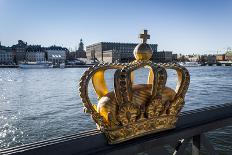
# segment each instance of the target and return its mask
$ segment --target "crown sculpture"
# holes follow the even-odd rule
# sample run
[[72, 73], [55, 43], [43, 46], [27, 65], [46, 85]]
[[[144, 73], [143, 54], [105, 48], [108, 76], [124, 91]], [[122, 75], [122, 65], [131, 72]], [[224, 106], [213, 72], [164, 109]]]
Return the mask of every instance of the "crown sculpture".
[[[145, 135], [175, 128], [178, 116], [184, 104], [184, 100], [190, 81], [190, 76], [188, 70], [184, 67], [177, 64], [171, 63], [157, 64], [150, 61], [152, 57], [153, 52], [149, 44], [146, 43], [148, 38], [149, 40], [151, 36], [147, 34], [147, 30], [144, 30], [144, 33], [139, 35], [143, 42], [135, 47], [134, 52], [135, 60], [130, 63], [108, 63], [98, 64], [85, 71], [79, 83], [80, 96], [85, 107], [85, 112], [90, 113], [90, 114], [100, 130], [105, 133], [107, 139], [109, 144], [114, 144]], [[134, 71], [140, 68], [145, 68], [143, 67], [150, 68], [147, 84], [133, 84]], [[170, 88], [165, 86], [167, 79], [167, 74], [166, 69], [172, 69], [176, 70], [178, 79], [177, 83], [176, 90]], [[114, 91], [109, 92], [104, 77], [104, 72], [110, 69], [116, 70], [114, 74]], [[90, 80], [92, 80], [92, 84], [98, 97], [98, 102], [97, 106], [91, 103], [88, 94], [88, 85]]]

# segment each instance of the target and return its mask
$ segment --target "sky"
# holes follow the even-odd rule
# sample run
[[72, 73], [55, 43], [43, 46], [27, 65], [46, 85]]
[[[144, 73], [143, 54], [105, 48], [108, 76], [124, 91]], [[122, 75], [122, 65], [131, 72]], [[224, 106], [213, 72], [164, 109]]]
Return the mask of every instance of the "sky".
[[164, 50], [171, 51], [175, 53], [190, 54], [194, 53], [199, 54], [207, 53], [208, 54], [223, 53], [228, 47], [232, 47], [232, 1], [230, 0], [146, 0], [0, 0], [0, 40], [3, 45], [10, 46], [17, 43], [17, 40], [22, 40], [28, 42], [28, 44], [38, 44], [45, 46], [57, 45], [75, 49], [78, 45], [80, 38], [82, 38], [85, 46], [102, 41], [113, 42], [131, 42], [135, 43], [140, 42], [138, 35], [143, 29], [147, 29], [152, 38], [147, 43], [158, 44], [158, 51]]

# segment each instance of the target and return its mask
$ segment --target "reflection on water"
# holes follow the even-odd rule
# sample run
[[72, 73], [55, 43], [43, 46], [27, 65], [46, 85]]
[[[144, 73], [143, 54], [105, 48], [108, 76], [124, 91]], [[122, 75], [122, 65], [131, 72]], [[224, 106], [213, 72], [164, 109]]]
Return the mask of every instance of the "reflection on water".
[[[5, 148], [21, 144], [33, 142], [63, 135], [71, 134], [95, 128], [95, 125], [88, 115], [83, 113], [81, 101], [78, 95], [78, 90], [77, 86], [80, 77], [85, 70], [86, 69], [76, 68], [68, 69], [31, 69], [27, 70], [13, 69], [0, 69], [0, 148]], [[183, 110], [188, 110], [217, 104], [221, 104], [232, 101], [232, 78], [232, 67], [194, 67], [189, 69], [191, 77], [191, 81], [189, 90], [186, 96], [186, 104]], [[232, 127], [227, 127], [222, 130], [218, 130], [211, 133], [210, 136], [213, 142], [217, 143], [216, 148], [223, 152], [231, 154], [232, 152], [230, 139], [232, 138]], [[142, 83], [146, 81], [147, 77], [146, 70], [140, 70], [135, 72], [135, 83]], [[176, 77], [174, 71], [168, 71], [169, 78], [167, 84], [169, 86], [173, 88], [175, 87]], [[112, 71], [107, 72], [106, 79], [109, 83], [113, 80]], [[90, 87], [90, 96], [92, 101], [96, 103], [96, 99], [94, 91]], [[110, 90], [113, 90], [112, 82], [109, 86]]]

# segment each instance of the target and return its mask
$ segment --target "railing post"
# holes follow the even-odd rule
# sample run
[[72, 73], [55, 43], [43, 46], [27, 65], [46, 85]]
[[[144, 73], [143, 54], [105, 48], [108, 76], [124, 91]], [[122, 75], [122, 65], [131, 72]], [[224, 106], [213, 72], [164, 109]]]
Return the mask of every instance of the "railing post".
[[195, 135], [194, 137], [193, 135], [192, 142], [192, 155], [200, 155], [200, 144], [201, 146], [200, 142], [201, 140], [200, 135]]
[[192, 138], [186, 138], [188, 139], [183, 139], [179, 140], [178, 144], [175, 146], [175, 152], [174, 150], [173, 155], [183, 155], [189, 142], [191, 139]]

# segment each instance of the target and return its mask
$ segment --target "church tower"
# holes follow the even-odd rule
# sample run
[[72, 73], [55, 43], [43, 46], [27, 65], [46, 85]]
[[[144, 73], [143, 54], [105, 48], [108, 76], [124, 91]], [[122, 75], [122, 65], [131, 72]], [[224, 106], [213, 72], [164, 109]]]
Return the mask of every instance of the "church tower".
[[83, 52], [84, 48], [84, 45], [82, 41], [82, 39], [80, 39], [80, 41], [79, 45], [78, 50], [82, 50]]
[[86, 51], [84, 49], [84, 45], [82, 39], [80, 39], [80, 41], [78, 49], [76, 52], [76, 58], [87, 58], [86, 55]]

